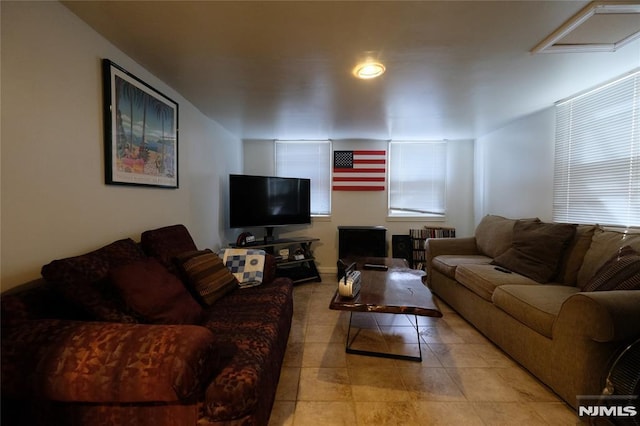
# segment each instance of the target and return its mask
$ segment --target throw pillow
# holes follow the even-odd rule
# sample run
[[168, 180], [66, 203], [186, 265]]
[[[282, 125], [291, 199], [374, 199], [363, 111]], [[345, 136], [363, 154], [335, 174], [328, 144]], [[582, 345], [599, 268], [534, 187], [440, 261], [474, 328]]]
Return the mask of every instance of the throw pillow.
[[595, 275], [586, 285], [583, 291], [631, 290], [636, 290], [640, 289], [640, 254], [629, 246], [624, 246], [597, 271]]
[[538, 282], [543, 283], [549, 282], [557, 273], [563, 257], [564, 250], [575, 235], [576, 229], [575, 225], [525, 221], [519, 221], [515, 222], [514, 229], [512, 247], [504, 253], [495, 258], [493, 263], [528, 277]]
[[235, 276], [226, 267], [221, 258], [217, 255], [209, 250], [205, 250], [178, 257], [179, 268], [182, 270], [187, 281], [193, 288], [205, 305], [211, 305], [220, 298], [238, 287], [238, 282]]
[[231, 271], [238, 281], [241, 288], [256, 286], [261, 284], [264, 278], [265, 254], [265, 250], [247, 249], [225, 249], [223, 259], [225, 266]]
[[122, 297], [129, 307], [150, 323], [163, 324], [198, 324], [204, 313], [202, 307], [196, 302], [178, 278], [170, 272], [154, 258], [148, 258], [111, 270], [109, 275], [112, 283], [120, 292]]
[[640, 233], [634, 233], [626, 230], [622, 232], [614, 230], [605, 229], [600, 227], [594, 233], [591, 244], [584, 257], [583, 263], [579, 270], [577, 278], [577, 287], [584, 289], [589, 281], [595, 276], [597, 271], [614, 255], [619, 252], [620, 248], [626, 246], [630, 246], [635, 250], [640, 252]]

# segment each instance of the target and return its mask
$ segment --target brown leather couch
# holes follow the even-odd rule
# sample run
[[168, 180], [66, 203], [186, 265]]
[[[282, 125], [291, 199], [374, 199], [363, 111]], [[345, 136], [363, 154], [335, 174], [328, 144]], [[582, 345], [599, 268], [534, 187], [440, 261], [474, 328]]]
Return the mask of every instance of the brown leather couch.
[[599, 395], [603, 390], [606, 376], [614, 356], [629, 344], [640, 337], [640, 267], [640, 235], [603, 229], [598, 226], [551, 224], [534, 219], [517, 220], [491, 215], [485, 217], [476, 228], [474, 238], [430, 239], [426, 241], [427, 277], [431, 290], [493, 342], [575, 408], [578, 395]]
[[[211, 304], [202, 303], [175, 262], [184, 253], [199, 253], [185, 226], [177, 225], [144, 232], [140, 245], [129, 239], [120, 240], [85, 255], [54, 261], [42, 268], [44, 278], [2, 293], [2, 425], [266, 425], [270, 416], [289, 333], [293, 311], [292, 282], [286, 278], [275, 278], [275, 265], [268, 255], [263, 284], [249, 288], [229, 288]], [[113, 289], [114, 277], [140, 269], [140, 265], [151, 268], [157, 275], [148, 280], [138, 277], [132, 280], [134, 289], [144, 293], [124, 293]], [[176, 278], [184, 285], [182, 290], [174, 284]], [[135, 300], [134, 309], [126, 304], [128, 300]]]

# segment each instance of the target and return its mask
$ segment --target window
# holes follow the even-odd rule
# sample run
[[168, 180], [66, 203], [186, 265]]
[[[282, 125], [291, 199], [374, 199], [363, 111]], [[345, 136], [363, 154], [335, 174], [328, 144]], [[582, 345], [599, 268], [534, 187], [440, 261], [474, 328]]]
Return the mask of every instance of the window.
[[599, 223], [605, 225], [640, 226], [640, 71], [636, 71], [620, 79], [557, 104], [553, 219], [560, 222], [575, 223]]
[[331, 141], [275, 141], [276, 176], [287, 177], [311, 178], [311, 213], [315, 216], [330, 215], [331, 185]]
[[442, 219], [445, 215], [445, 198], [446, 158], [447, 146], [446, 141], [392, 141], [389, 146], [389, 204], [388, 212], [389, 216], [402, 217], [432, 217]]

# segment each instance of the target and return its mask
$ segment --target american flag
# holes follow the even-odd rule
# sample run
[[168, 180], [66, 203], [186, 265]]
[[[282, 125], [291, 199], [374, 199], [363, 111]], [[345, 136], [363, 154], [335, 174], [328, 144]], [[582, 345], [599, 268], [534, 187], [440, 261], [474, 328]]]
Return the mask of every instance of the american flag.
[[386, 166], [386, 150], [356, 150], [354, 151], [334, 151], [333, 186], [333, 191], [383, 191], [385, 188]]

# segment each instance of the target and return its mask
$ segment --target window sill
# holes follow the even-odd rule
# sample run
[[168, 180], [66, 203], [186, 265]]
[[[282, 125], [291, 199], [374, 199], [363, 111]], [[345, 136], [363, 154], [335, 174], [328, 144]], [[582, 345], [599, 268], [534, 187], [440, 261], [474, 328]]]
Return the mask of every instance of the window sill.
[[311, 217], [312, 223], [315, 222], [330, 222], [331, 220], [331, 216], [329, 215], [312, 215]]
[[446, 216], [387, 216], [386, 220], [389, 222], [446, 222]]

